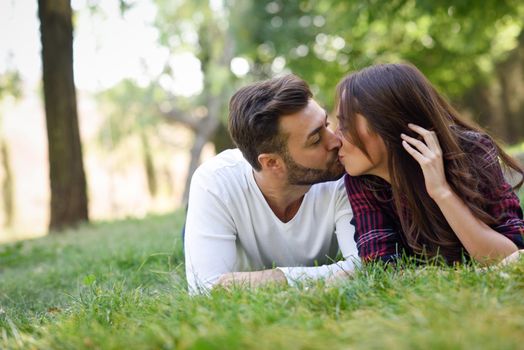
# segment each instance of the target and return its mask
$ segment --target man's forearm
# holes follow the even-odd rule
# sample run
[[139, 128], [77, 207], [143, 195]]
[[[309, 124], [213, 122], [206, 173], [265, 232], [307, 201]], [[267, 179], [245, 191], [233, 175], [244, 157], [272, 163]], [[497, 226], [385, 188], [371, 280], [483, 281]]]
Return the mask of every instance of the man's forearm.
[[237, 285], [242, 286], [253, 287], [257, 287], [273, 283], [274, 284], [287, 284], [287, 280], [283, 272], [277, 269], [270, 269], [266, 270], [250, 272], [233, 272], [224, 274], [220, 277], [215, 286], [229, 287]]

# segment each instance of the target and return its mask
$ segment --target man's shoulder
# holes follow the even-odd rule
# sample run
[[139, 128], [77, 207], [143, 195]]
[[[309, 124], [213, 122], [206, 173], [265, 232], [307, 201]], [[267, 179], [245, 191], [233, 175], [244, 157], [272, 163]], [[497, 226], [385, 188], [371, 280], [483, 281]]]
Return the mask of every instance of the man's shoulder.
[[207, 173], [212, 174], [224, 172], [237, 173], [243, 173], [248, 165], [249, 165], [238, 149], [228, 149], [218, 154], [207, 160], [199, 166], [195, 173]]
[[205, 162], [195, 171], [191, 180], [191, 185], [189, 195], [189, 207], [194, 207], [202, 206], [211, 207], [215, 205], [220, 205], [224, 211], [234, 212], [238, 210], [238, 203], [245, 203], [259, 200], [256, 191], [249, 190], [252, 185], [252, 169], [250, 165], [243, 157], [241, 152], [237, 149], [223, 151]]
[[249, 164], [238, 149], [228, 149], [205, 161], [203, 164], [198, 167], [193, 176], [193, 181], [198, 181], [208, 185], [233, 184], [241, 181], [243, 182], [250, 168]]

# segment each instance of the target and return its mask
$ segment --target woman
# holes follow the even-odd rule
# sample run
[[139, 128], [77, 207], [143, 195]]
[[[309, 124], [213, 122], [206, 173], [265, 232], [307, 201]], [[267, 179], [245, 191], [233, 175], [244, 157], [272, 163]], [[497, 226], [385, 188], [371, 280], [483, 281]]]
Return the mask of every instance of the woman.
[[523, 248], [524, 223], [518, 198], [504, 178], [499, 161], [523, 176], [524, 172], [485, 132], [463, 120], [416, 68], [407, 64], [386, 64], [369, 67], [346, 77], [339, 84], [337, 90], [339, 128], [338, 132], [342, 141], [339, 157], [348, 174], [345, 179], [347, 192], [353, 209], [357, 245], [361, 258], [365, 261], [375, 260], [390, 261], [404, 255], [426, 258], [442, 257], [448, 264], [472, 259], [482, 264], [495, 263]]

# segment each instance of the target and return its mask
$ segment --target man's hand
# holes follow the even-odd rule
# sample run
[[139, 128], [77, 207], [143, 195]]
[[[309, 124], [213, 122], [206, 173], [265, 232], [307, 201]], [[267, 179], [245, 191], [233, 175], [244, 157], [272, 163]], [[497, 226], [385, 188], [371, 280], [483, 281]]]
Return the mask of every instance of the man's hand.
[[221, 286], [226, 288], [237, 285], [241, 286], [252, 287], [257, 287], [265, 285], [272, 283], [277, 284], [287, 284], [287, 280], [284, 274], [281, 270], [277, 269], [269, 269], [267, 270], [258, 271], [252, 272], [234, 272], [223, 274], [219, 279], [216, 285]]
[[345, 281], [353, 277], [354, 275], [354, 271], [346, 271], [342, 270], [337, 272], [325, 280], [326, 285], [330, 286], [335, 285], [341, 282], [341, 281]]
[[507, 257], [500, 262], [499, 265], [505, 266], [506, 265], [513, 263], [517, 261], [522, 257], [524, 256], [524, 250], [518, 250]]

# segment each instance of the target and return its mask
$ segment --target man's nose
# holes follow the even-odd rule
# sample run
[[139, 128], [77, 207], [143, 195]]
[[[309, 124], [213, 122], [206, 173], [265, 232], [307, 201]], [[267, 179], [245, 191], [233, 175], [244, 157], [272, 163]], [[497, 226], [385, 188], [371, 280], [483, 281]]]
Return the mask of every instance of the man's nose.
[[336, 132], [331, 131], [333, 130], [328, 129], [328, 150], [331, 150], [340, 148], [342, 143], [341, 140]]

